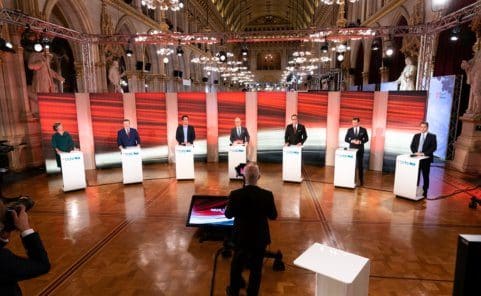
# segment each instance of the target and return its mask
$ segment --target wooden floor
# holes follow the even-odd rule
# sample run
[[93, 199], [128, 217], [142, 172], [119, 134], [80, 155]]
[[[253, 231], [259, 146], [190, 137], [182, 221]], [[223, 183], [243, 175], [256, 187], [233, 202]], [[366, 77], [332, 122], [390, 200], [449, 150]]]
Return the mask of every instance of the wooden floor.
[[[177, 182], [174, 177], [174, 168], [166, 164], [144, 166], [144, 184], [123, 186], [121, 182], [121, 169], [100, 170], [88, 173], [88, 188], [84, 191], [62, 193], [60, 177], [43, 175], [25, 178], [7, 186], [3, 192], [8, 196], [26, 194], [32, 196], [37, 202], [30, 215], [33, 227], [40, 232], [52, 262], [52, 269], [50, 273], [37, 279], [24, 282], [21, 286], [26, 295], [209, 295], [214, 252], [222, 245], [218, 242], [198, 242], [194, 229], [185, 227], [185, 219], [192, 194], [225, 194], [241, 185], [238, 181], [228, 182], [225, 163], [213, 164], [196, 163], [196, 180]], [[262, 164], [260, 185], [273, 191], [279, 214], [278, 220], [271, 223], [272, 243], [270, 250], [282, 250], [287, 267], [285, 272], [273, 272], [272, 261], [265, 262], [260, 295], [314, 295], [315, 277], [313, 273], [293, 266], [292, 261], [315, 241], [371, 258], [370, 295], [451, 295], [453, 281], [457, 239], [459, 233], [481, 234], [481, 209], [473, 210], [468, 208], [469, 197], [474, 193], [481, 197], [480, 189], [462, 192], [478, 185], [479, 176], [469, 176], [441, 168], [433, 168], [431, 172], [432, 187], [427, 200], [415, 202], [394, 197], [392, 193], [393, 175], [367, 172], [366, 187], [353, 190], [333, 188], [333, 169], [305, 165], [304, 170], [304, 182], [300, 184], [282, 183], [280, 164]], [[228, 281], [229, 259], [220, 259], [215, 284], [215, 295], [223, 295]], [[19, 240], [14, 238], [9, 246], [17, 252], [23, 252]]]

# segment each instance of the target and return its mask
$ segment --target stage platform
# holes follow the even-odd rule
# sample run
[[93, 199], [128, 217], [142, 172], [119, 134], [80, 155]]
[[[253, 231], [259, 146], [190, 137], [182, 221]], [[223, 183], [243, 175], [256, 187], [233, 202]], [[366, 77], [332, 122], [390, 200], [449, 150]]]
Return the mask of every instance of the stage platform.
[[[144, 184], [122, 185], [121, 168], [87, 171], [88, 189], [64, 194], [60, 175], [26, 175], [8, 184], [4, 190], [5, 196], [29, 195], [35, 199], [36, 205], [30, 214], [32, 226], [39, 231], [52, 261], [52, 272], [37, 279], [21, 282], [24, 295], [208, 295], [214, 254], [221, 245], [217, 242], [198, 242], [195, 229], [184, 226], [191, 195], [196, 194], [225, 194], [241, 186], [240, 181], [228, 181], [227, 163], [196, 163], [196, 181], [175, 181], [175, 166], [166, 164], [144, 165]], [[287, 267], [285, 272], [272, 272], [272, 260], [265, 263], [260, 295], [314, 295], [315, 274], [292, 265], [293, 260], [314, 242], [321, 242], [371, 259], [370, 295], [452, 295], [457, 238], [458, 233], [481, 234], [481, 208], [474, 210], [468, 208], [469, 197], [474, 194], [481, 196], [479, 176], [466, 175], [439, 167], [433, 167], [431, 171], [431, 187], [428, 199], [416, 202], [395, 197], [392, 192], [394, 174], [367, 171], [364, 186], [353, 190], [333, 188], [333, 167], [304, 166], [302, 184], [283, 183], [281, 164], [261, 164], [260, 186], [273, 190], [279, 215], [278, 220], [270, 223], [272, 238], [271, 250], [282, 250]], [[215, 295], [225, 295], [230, 260], [220, 258], [215, 286]], [[19, 238], [14, 237], [9, 246], [16, 252], [23, 253]]]

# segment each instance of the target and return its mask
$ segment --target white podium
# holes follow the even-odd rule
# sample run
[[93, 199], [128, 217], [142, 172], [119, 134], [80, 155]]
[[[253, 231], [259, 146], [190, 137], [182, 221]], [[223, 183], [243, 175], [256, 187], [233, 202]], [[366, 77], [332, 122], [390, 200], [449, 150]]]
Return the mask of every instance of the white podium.
[[420, 161], [429, 157], [425, 156], [420, 156], [412, 157], [409, 155], [399, 155], [396, 159], [395, 177], [394, 184], [394, 189], [393, 191], [396, 196], [398, 196], [413, 200], [418, 200], [423, 199], [422, 190], [421, 188], [418, 188], [418, 181], [419, 169]]
[[237, 174], [235, 168], [236, 167], [241, 163], [246, 163], [247, 158], [246, 155], [246, 146], [244, 145], [234, 144], [228, 147], [228, 171], [229, 179], [242, 179], [242, 177], [237, 177]]
[[60, 155], [62, 170], [63, 188], [63, 192], [77, 190], [86, 188], [86, 181], [84, 161], [83, 154], [81, 151], [72, 151], [69, 153], [61, 153]]
[[315, 295], [320, 296], [367, 296], [369, 287], [370, 262], [369, 259], [324, 245], [316, 243], [310, 247], [294, 261], [294, 264], [301, 267], [316, 272], [316, 291]]
[[123, 177], [123, 184], [139, 183], [143, 183], [143, 177], [142, 164], [141, 151], [140, 147], [135, 146], [133, 147], [128, 147], [121, 150], [122, 169]]
[[282, 175], [283, 181], [294, 182], [302, 182], [302, 176], [301, 172], [302, 166], [302, 146], [290, 145], [292, 146], [283, 146], [283, 156]]
[[334, 180], [334, 186], [340, 187], [355, 188], [356, 186], [356, 182], [355, 178], [356, 174], [356, 154], [358, 149], [350, 149], [338, 148], [335, 152], [335, 157]]
[[195, 179], [194, 168], [194, 146], [187, 146], [177, 145], [175, 149], [176, 173], [176, 180], [190, 179]]

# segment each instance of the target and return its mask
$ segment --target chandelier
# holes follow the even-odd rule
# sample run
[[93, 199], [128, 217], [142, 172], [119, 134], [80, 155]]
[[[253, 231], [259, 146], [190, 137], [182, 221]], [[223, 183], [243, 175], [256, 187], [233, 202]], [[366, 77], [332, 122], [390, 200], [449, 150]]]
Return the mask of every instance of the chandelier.
[[171, 10], [172, 11], [178, 11], [184, 7], [184, 4], [182, 0], [142, 0], [141, 2], [142, 6], [147, 6], [148, 9], [152, 9], [153, 10], [158, 8], [163, 11]]
[[[345, 4], [346, 2], [346, 0], [325, 0], [321, 0], [321, 2], [327, 5], [331, 5], [335, 3], [339, 5], [341, 4]], [[351, 3], [354, 3], [360, 0], [347, 0], [347, 1]]]

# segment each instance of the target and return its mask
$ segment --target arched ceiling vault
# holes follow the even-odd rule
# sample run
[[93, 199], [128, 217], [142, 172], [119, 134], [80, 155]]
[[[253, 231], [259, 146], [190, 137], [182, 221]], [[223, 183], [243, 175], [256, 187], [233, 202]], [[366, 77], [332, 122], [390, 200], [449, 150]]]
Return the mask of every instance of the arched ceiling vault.
[[270, 21], [275, 20], [278, 25], [281, 20], [287, 26], [293, 29], [301, 29], [309, 27], [312, 23], [318, 4], [318, 0], [265, 0], [261, 1], [255, 0], [211, 0], [223, 18], [228, 28], [233, 31], [242, 31], [253, 23], [260, 24], [259, 20], [265, 20], [267, 26]]

